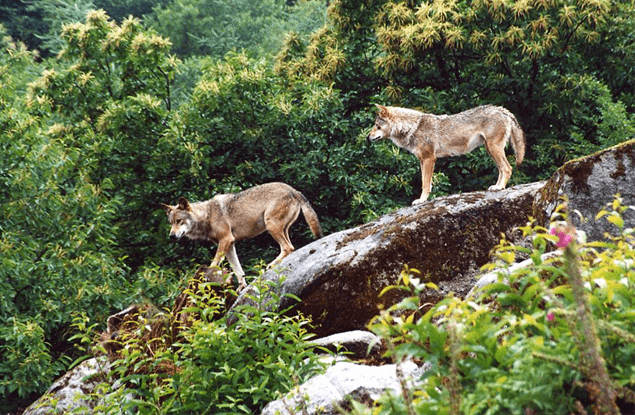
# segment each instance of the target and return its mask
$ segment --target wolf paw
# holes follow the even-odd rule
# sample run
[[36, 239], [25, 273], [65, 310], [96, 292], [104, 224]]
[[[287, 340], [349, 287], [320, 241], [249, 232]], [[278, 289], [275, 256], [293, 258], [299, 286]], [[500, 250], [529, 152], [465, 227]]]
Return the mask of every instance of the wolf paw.
[[412, 203], [412, 205], [415, 205], [423, 203], [427, 200], [426, 199], [420, 198], [419, 199], [415, 199]]
[[497, 191], [502, 190], [505, 188], [502, 186], [497, 185], [493, 185], [489, 187], [488, 190], [493, 191]]

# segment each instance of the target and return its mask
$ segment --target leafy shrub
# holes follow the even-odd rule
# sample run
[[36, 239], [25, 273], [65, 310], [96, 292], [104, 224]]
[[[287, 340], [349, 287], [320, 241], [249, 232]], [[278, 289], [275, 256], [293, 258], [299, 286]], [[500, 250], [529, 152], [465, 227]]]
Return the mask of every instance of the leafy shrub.
[[[0, 355], [3, 361], [0, 367], [0, 395], [24, 397], [47, 388], [51, 379], [65, 369], [69, 362], [69, 357], [63, 356], [59, 359], [55, 359], [51, 354], [49, 346], [45, 340], [45, 332], [41, 325], [36, 319], [27, 317], [19, 318], [11, 317], [3, 320], [0, 326]], [[7, 410], [8, 408], [0, 406], [0, 410]]]
[[[496, 250], [498, 261], [488, 267], [511, 264], [517, 253], [529, 254], [534, 265], [514, 272], [499, 271], [499, 281], [486, 287], [478, 299], [460, 300], [451, 295], [421, 316], [418, 296], [406, 299], [380, 315], [372, 325], [372, 330], [387, 340], [391, 357], [397, 362], [412, 358], [429, 362], [431, 367], [423, 376], [419, 386], [398, 396], [386, 395], [379, 402], [373, 414], [535, 414], [539, 413], [560, 414], [580, 413], [617, 414], [621, 405], [635, 404], [635, 315], [632, 311], [635, 301], [635, 240], [632, 229], [625, 229], [620, 214], [625, 209], [617, 198], [611, 211], [603, 210], [597, 217], [605, 217], [620, 228], [622, 234], [606, 242], [575, 242], [576, 232], [566, 221], [554, 222], [557, 236], [542, 227], [529, 225], [521, 229], [533, 239], [533, 249], [514, 246], [503, 240]], [[422, 282], [414, 270], [402, 273], [402, 282], [416, 294], [435, 286]], [[566, 246], [562, 257], [544, 261], [540, 257], [551, 243]], [[372, 413], [358, 403], [356, 413]]]
[[[94, 409], [94, 413], [118, 413], [130, 411], [141, 414], [226, 413], [255, 413], [265, 405], [322, 369], [312, 348], [307, 342], [311, 336], [308, 332], [309, 321], [301, 316], [287, 316], [276, 305], [280, 299], [275, 284], [267, 283], [254, 283], [255, 294], [251, 298], [255, 306], [242, 306], [234, 311], [239, 319], [233, 326], [227, 326], [224, 319], [214, 320], [221, 306], [221, 300], [208, 283], [201, 284], [198, 292], [187, 292], [194, 305], [179, 312], [201, 317], [190, 321], [177, 336], [158, 321], [175, 321], [176, 316], [169, 313], [138, 320], [137, 328], [122, 337], [119, 349], [119, 359], [111, 363], [117, 387], [104, 387], [105, 393], [96, 398], [102, 402]], [[269, 298], [272, 303], [271, 311], [263, 311], [262, 298]], [[159, 335], [147, 337], [151, 332]]]
[[112, 308], [121, 307], [127, 286], [124, 276], [126, 269], [119, 261], [114, 245], [115, 226], [111, 222], [119, 204], [104, 193], [105, 182], [101, 188], [87, 180], [87, 166], [77, 150], [64, 145], [58, 138], [61, 127], [56, 124], [45, 132], [37, 131], [37, 119], [7, 112], [0, 115], [1, 122], [9, 128], [6, 135], [17, 134], [20, 138], [6, 142], [0, 160], [1, 179], [0, 194], [4, 196], [0, 209], [3, 220], [0, 228], [0, 326], [5, 328], [0, 336], [0, 389], [9, 402], [18, 402], [32, 393], [43, 392], [64, 368], [66, 360], [59, 360], [61, 355], [72, 352], [68, 339], [68, 326], [75, 312], [86, 310], [95, 318], [105, 318]]

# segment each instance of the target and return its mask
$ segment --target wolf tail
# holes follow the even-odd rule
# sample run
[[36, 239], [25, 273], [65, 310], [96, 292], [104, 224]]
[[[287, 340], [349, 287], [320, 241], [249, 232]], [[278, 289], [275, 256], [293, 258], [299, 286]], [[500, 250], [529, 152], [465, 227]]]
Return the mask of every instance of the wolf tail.
[[319, 240], [323, 236], [320, 224], [316, 213], [309, 202], [303, 194], [298, 192], [299, 193], [302, 212], [306, 221], [310, 228], [315, 238]]
[[514, 152], [516, 156], [516, 165], [520, 166], [524, 158], [525, 152], [525, 145], [526, 145], [524, 132], [513, 114], [508, 113], [511, 119], [512, 123], [511, 134], [511, 142]]

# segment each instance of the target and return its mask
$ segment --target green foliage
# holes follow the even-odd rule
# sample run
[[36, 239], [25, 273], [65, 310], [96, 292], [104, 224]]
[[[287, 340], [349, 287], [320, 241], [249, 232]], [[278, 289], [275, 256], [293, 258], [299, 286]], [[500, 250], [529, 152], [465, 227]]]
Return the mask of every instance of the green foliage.
[[[27, 99], [32, 110], [65, 126], [60, 138], [81, 152], [86, 162], [90, 162], [89, 179], [107, 189], [107, 194], [122, 201], [116, 220], [122, 230], [118, 235], [119, 246], [136, 248], [127, 253], [130, 265], [134, 267], [145, 261], [141, 257], [146, 249], [151, 249], [155, 237], [144, 225], [138, 226], [134, 221], [143, 220], [156, 209], [156, 186], [149, 185], [154, 178], [155, 162], [163, 163], [164, 154], [157, 154], [156, 145], [171, 107], [170, 89], [178, 61], [169, 55], [170, 42], [145, 29], [138, 19], [130, 18], [117, 25], [102, 11], [91, 11], [86, 17], [86, 22], [66, 25], [62, 35], [66, 45], [60, 53], [56, 67], [47, 71], [31, 85]], [[128, 232], [133, 226], [143, 231], [138, 233]]]
[[63, 0], [40, 0], [29, 5], [26, 10], [42, 16], [43, 23], [48, 27], [48, 31], [37, 36], [42, 41], [37, 47], [47, 55], [52, 54], [56, 54], [64, 47], [64, 42], [60, 36], [64, 25], [83, 21], [88, 12], [95, 9], [94, 3], [90, 0], [61, 1]]
[[[576, 154], [591, 154], [602, 149], [619, 144], [627, 137], [635, 137], [635, 117], [627, 112], [625, 105], [621, 102], [614, 102], [607, 86], [586, 76], [580, 80], [581, 87], [577, 90], [581, 99], [588, 102], [588, 106], [592, 109], [586, 117], [588, 117], [584, 125], [572, 127], [572, 138], [575, 142], [573, 147]], [[582, 135], [586, 132], [586, 136]]]
[[[111, 309], [123, 306], [122, 297], [126, 291], [125, 266], [118, 261], [114, 243], [115, 228], [112, 222], [119, 202], [109, 199], [100, 188], [88, 180], [83, 163], [77, 151], [63, 145], [52, 134], [42, 133], [29, 135], [6, 144], [0, 164], [6, 179], [0, 181], [0, 194], [5, 195], [0, 210], [3, 220], [0, 230], [0, 325], [13, 328], [3, 332], [0, 342], [0, 384], [9, 396], [25, 398], [30, 392], [42, 392], [65, 365], [57, 361], [61, 355], [72, 352], [66, 342], [68, 335], [63, 335], [73, 314], [86, 309], [96, 318], [106, 318]], [[33, 353], [34, 367], [29, 363], [30, 349]], [[26, 331], [40, 332], [36, 335], [27, 335]], [[40, 376], [31, 376], [35, 370]]]
[[[551, 167], [585, 154], [580, 152], [588, 142], [593, 146], [600, 117], [595, 106], [632, 112], [633, 95], [632, 74], [632, 36], [635, 19], [630, 1], [600, 2], [488, 1], [467, 2], [445, 1], [378, 1], [362, 2], [340, 0], [331, 2], [328, 24], [306, 43], [290, 37], [278, 58], [276, 69], [288, 77], [314, 78], [333, 83], [339, 90], [356, 93], [352, 107], [363, 108], [374, 102], [395, 104], [437, 114], [454, 113], [484, 103], [503, 105], [516, 114], [528, 138], [528, 153], [522, 169], [531, 179], [544, 179], [553, 171]], [[470, 156], [450, 160], [450, 181], [455, 189], [483, 188], [494, 176], [484, 157]], [[625, 76], [615, 77], [612, 67], [605, 64], [605, 56], [621, 68], [626, 61]], [[630, 127], [634, 124], [629, 117], [621, 117]], [[515, 174], [512, 180], [525, 180], [524, 176]]]
[[167, 5], [171, 0], [93, 0], [93, 2], [97, 8], [105, 10], [114, 20], [120, 23], [125, 19], [131, 16], [138, 18], [142, 18], [152, 12], [153, 8], [161, 7]]
[[[0, 40], [0, 217], [0, 402], [11, 402], [4, 413], [35, 398], [66, 365], [78, 342], [68, 324], [77, 314], [103, 325], [106, 315], [145, 297], [162, 306], [171, 302], [179, 288], [179, 278], [213, 256], [207, 247], [169, 242], [165, 215], [157, 203], [173, 203], [181, 195], [197, 200], [275, 180], [285, 181], [304, 193], [316, 209], [326, 234], [348, 228], [409, 204], [421, 188], [417, 158], [389, 143], [365, 144], [374, 116], [372, 102], [397, 104], [438, 113], [454, 112], [484, 102], [506, 105], [517, 115], [530, 140], [525, 164], [513, 174], [515, 184], [546, 177], [566, 160], [633, 137], [633, 55], [634, 12], [630, 2], [485, 2], [467, 3], [407, 1], [330, 1], [329, 18], [324, 22], [324, 1], [283, 2], [276, 0], [229, 2], [193, 0], [155, 3], [151, 30], [137, 18], [148, 10], [148, 1], [94, 0], [94, 5], [114, 12], [114, 21], [103, 11], [89, 11], [89, 2], [46, 2], [29, 4], [0, 1], [0, 19], [24, 40], [43, 35], [60, 53], [56, 59], [41, 57], [1, 33]], [[485, 188], [496, 180], [493, 164], [481, 149], [471, 155], [438, 161], [433, 196]], [[237, 245], [238, 253], [249, 274], [256, 275], [251, 266], [268, 258], [276, 247], [268, 234]], [[291, 240], [298, 248], [312, 239], [301, 219]], [[172, 48], [185, 55], [209, 54], [214, 56], [189, 58], [184, 64], [169, 54]], [[626, 345], [617, 357], [605, 357], [609, 363], [631, 356]], [[159, 381], [154, 399], [161, 403], [167, 390]], [[518, 364], [535, 371], [529, 356]], [[564, 382], [578, 394], [583, 388]], [[48, 29], [62, 28], [58, 37]], [[192, 333], [192, 342], [205, 342]], [[280, 49], [275, 63], [269, 57]]]
[[292, 31], [307, 35], [325, 22], [325, 7], [323, 1], [311, 0], [304, 0], [289, 8], [284, 0], [235, 0], [230, 2], [222, 0], [186, 0], [173, 2], [162, 8], [156, 7], [153, 13], [146, 20], [161, 33], [171, 38], [174, 43], [174, 52], [182, 56], [205, 55], [219, 58], [231, 51], [247, 50], [259, 56], [271, 55], [278, 51], [287, 32]]
[[168, 40], [144, 29], [139, 19], [127, 18], [119, 27], [102, 11], [91, 11], [86, 16], [86, 23], [74, 23], [65, 25], [61, 36], [65, 44], [59, 55], [60, 65], [55, 69], [47, 70], [40, 79], [32, 85], [29, 98], [36, 104], [41, 104], [41, 111], [50, 111], [77, 122], [87, 121], [94, 129], [99, 118], [110, 104], [126, 98], [144, 94], [150, 94], [163, 101], [166, 108], [170, 109], [169, 94], [169, 86], [173, 76], [177, 62], [167, 54], [171, 44]]
[[3, 117], [14, 117], [18, 115], [17, 108], [13, 110], [11, 114], [7, 113], [15, 96], [24, 93], [27, 85], [37, 74], [38, 70], [34, 64], [34, 60], [38, 54], [28, 50], [23, 42], [15, 42], [12, 38], [8, 36], [7, 31], [4, 26], [0, 23], [0, 80], [1, 84], [0, 93], [0, 107]]
[[255, 284], [258, 291], [253, 298], [257, 305], [242, 307], [236, 311], [239, 320], [233, 326], [223, 327], [213, 323], [195, 323], [192, 330], [183, 336], [188, 343], [183, 345], [183, 357], [182, 372], [178, 378], [173, 378], [173, 386], [180, 395], [179, 401], [186, 402], [181, 409], [175, 405], [173, 412], [181, 414], [183, 410], [199, 412], [255, 413], [269, 402], [276, 399], [280, 393], [285, 393], [296, 385], [304, 382], [320, 368], [315, 354], [306, 342], [310, 338], [308, 321], [300, 317], [285, 317], [284, 311], [275, 307], [270, 311], [262, 311], [261, 297], [272, 294], [270, 302], [275, 305], [280, 299], [275, 293], [277, 287]]
[[[103, 393], [96, 397], [101, 402], [92, 413], [125, 413], [130, 410], [140, 414], [227, 413], [257, 413], [265, 405], [322, 370], [322, 366], [309, 343], [309, 320], [300, 316], [290, 317], [277, 307], [279, 284], [258, 282], [251, 286], [254, 290], [251, 298], [256, 306], [242, 306], [234, 311], [239, 321], [228, 327], [223, 320], [210, 320], [221, 309], [221, 302], [215, 290], [207, 283], [201, 284], [198, 292], [187, 291], [194, 305], [180, 311], [203, 319], [193, 318], [180, 332], [178, 342], [174, 342], [169, 330], [164, 330], [161, 336], [147, 338], [148, 331], [157, 332], [157, 319], [175, 322], [177, 316], [161, 315], [139, 320], [137, 329], [121, 334], [120, 357], [111, 366], [119, 385], [127, 385], [123, 388], [106, 386]], [[271, 311], [263, 311], [263, 297], [272, 303]]]
[[[417, 296], [406, 299], [378, 317], [371, 328], [389, 343], [389, 356], [397, 362], [412, 358], [430, 362], [431, 368], [423, 375], [418, 386], [399, 396], [386, 395], [372, 413], [439, 414], [549, 413], [554, 414], [584, 413], [582, 408], [595, 413], [607, 414], [620, 413], [616, 403], [635, 402], [635, 338], [632, 333], [635, 326], [633, 285], [635, 281], [635, 242], [632, 229], [625, 229], [620, 219], [625, 208], [618, 197], [610, 209], [599, 213], [620, 229], [620, 236], [611, 238], [609, 242], [577, 243], [574, 228], [566, 224], [566, 212], [560, 210], [561, 220], [554, 223], [554, 229], [563, 229], [575, 239], [565, 247], [563, 257], [542, 261], [541, 256], [549, 244], [559, 242], [557, 236], [538, 226], [520, 228], [533, 242], [533, 249], [514, 246], [503, 240], [495, 252], [498, 260], [487, 267], [498, 269], [499, 281], [484, 288], [480, 297], [463, 301], [450, 296], [422, 314]], [[414, 276], [417, 272], [406, 270], [402, 275], [403, 284], [416, 294], [433, 287]], [[520, 253], [531, 256], [532, 266], [512, 272], [504, 269]], [[358, 413], [370, 413], [358, 405]]]
[[0, 3], [0, 23], [3, 27], [2, 31], [4, 37], [4, 30], [6, 29], [7, 34], [24, 45], [33, 50], [37, 48], [40, 43], [38, 36], [46, 32], [48, 28], [40, 13], [29, 8], [29, 4], [21, 1], [3, 0]]
[[[0, 103], [3, 150], [0, 160], [0, 214], [3, 219], [0, 230], [0, 325], [8, 328], [2, 331], [0, 342], [0, 386], [4, 402], [19, 405], [22, 401], [44, 391], [68, 364], [68, 355], [74, 355], [67, 326], [76, 313], [87, 312], [92, 318], [103, 322], [110, 313], [128, 305], [132, 289], [127, 278], [129, 270], [121, 258], [124, 254], [116, 241], [120, 234], [118, 220], [123, 210], [121, 200], [114, 192], [121, 184], [116, 174], [111, 178], [100, 172], [97, 152], [103, 154], [109, 153], [97, 145], [108, 142], [94, 142], [97, 133], [85, 120], [88, 116], [79, 113], [75, 104], [85, 98], [86, 108], [95, 108], [94, 115], [112, 116], [114, 109], [104, 105], [102, 89], [94, 85], [80, 92], [81, 79], [90, 84], [91, 70], [80, 72], [80, 66], [45, 72], [44, 76], [31, 84], [28, 95], [25, 87], [37, 74], [32, 55], [10, 41], [4, 40], [0, 61], [4, 75]], [[111, 152], [104, 168], [113, 169], [113, 156]]]

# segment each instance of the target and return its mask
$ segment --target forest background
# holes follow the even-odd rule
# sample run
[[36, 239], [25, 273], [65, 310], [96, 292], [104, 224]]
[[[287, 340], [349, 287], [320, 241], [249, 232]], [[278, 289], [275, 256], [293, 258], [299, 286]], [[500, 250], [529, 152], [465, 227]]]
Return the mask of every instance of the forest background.
[[[107, 316], [135, 302], [149, 301], [160, 307], [170, 305], [196, 267], [211, 261], [210, 247], [169, 242], [167, 220], [158, 203], [174, 203], [180, 195], [197, 201], [271, 181], [284, 181], [304, 193], [318, 212], [325, 234], [349, 228], [411, 203], [421, 187], [418, 161], [389, 143], [366, 145], [365, 138], [374, 120], [374, 103], [416, 108], [435, 114], [454, 113], [485, 103], [505, 106], [516, 115], [526, 133], [528, 149], [524, 164], [514, 172], [510, 185], [545, 179], [565, 162], [635, 136], [635, 10], [632, 1], [586, 0], [364, 0], [307, 1], [299, 0], [160, 0], [28, 1], [0, 0], [0, 224], [0, 413], [11, 412], [37, 398], [77, 358], [75, 318], [85, 318], [103, 325]], [[482, 148], [467, 156], [438, 160], [432, 196], [486, 189], [498, 177], [493, 163]], [[274, 242], [266, 235], [237, 246], [239, 256], [251, 275], [276, 255]], [[296, 248], [311, 241], [309, 229], [300, 222], [291, 232]]]

